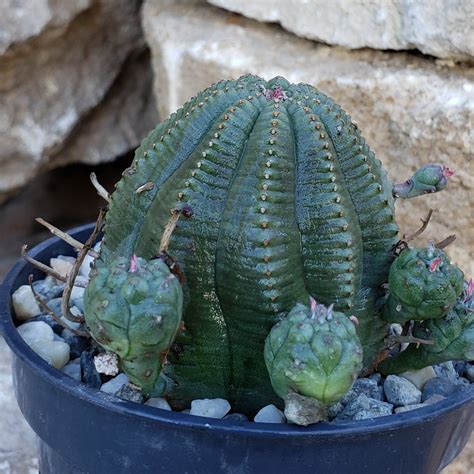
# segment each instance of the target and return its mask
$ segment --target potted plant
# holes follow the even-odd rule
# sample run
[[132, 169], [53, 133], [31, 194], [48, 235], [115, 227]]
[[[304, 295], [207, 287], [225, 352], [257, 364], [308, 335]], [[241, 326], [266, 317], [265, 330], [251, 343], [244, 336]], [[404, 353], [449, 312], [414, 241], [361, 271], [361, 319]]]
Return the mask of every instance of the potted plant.
[[[11, 270], [3, 284], [0, 304], [2, 331], [12, 350], [15, 388], [20, 408], [39, 437], [40, 471], [68, 473], [171, 472], [438, 472], [462, 449], [473, 428], [474, 392], [463, 379], [451, 396], [415, 409], [388, 416], [400, 402], [403, 383], [414, 387], [411, 408], [420, 402], [419, 380], [406, 371], [454, 360], [471, 360], [474, 355], [474, 315], [472, 311], [472, 286], [442, 250], [452, 239], [421, 248], [409, 248], [410, 235], [399, 240], [394, 215], [394, 198], [409, 198], [444, 189], [451, 172], [445, 165], [424, 165], [410, 180], [393, 185], [347, 114], [328, 97], [307, 84], [292, 85], [280, 76], [268, 82], [250, 74], [234, 81], [221, 81], [200, 93], [147, 136], [111, 197], [96, 182], [96, 186], [108, 203], [100, 250], [92, 250], [102, 226], [102, 212], [95, 226], [79, 227], [68, 236], [52, 227], [58, 237], [39, 245]], [[29, 320], [17, 330], [10, 297], [27, 282], [33, 267], [42, 269], [58, 280], [65, 280], [60, 315], [42, 297], [33, 272], [30, 298], [49, 314], [33, 322], [59, 326], [62, 334], [85, 344], [80, 357], [81, 383], [50, 366], [61, 366], [64, 337], [50, 336], [46, 344]], [[46, 265], [50, 258], [73, 253], [69, 243], [80, 250], [66, 276]], [[131, 381], [120, 387], [118, 398], [96, 389], [119, 370]], [[70, 310], [71, 294], [79, 286], [85, 287], [83, 314]], [[76, 279], [86, 258], [95, 259], [88, 281]], [[354, 414], [358, 403], [379, 412], [359, 422]], [[169, 411], [136, 403], [151, 397]], [[363, 394], [361, 379], [381, 396]], [[385, 376], [385, 402], [376, 370]], [[291, 424], [264, 423], [283, 419], [282, 409]], [[217, 419], [230, 410], [236, 415]]]

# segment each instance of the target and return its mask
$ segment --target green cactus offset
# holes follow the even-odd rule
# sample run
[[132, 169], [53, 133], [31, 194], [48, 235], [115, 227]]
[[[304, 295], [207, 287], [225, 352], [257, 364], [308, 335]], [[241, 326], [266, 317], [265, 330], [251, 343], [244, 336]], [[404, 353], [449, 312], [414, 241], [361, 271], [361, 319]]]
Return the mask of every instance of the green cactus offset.
[[378, 368], [382, 373], [399, 373], [407, 370], [420, 369], [426, 366], [452, 360], [474, 360], [474, 302], [473, 295], [474, 285], [473, 280], [464, 283], [464, 291], [457, 301], [454, 307], [442, 318], [432, 319], [422, 322], [416, 322], [413, 331], [413, 335], [421, 339], [431, 341], [433, 344], [412, 344], [404, 351], [393, 358], [383, 361]]
[[420, 249], [414, 248], [404, 250], [391, 266], [389, 274], [389, 283], [390, 293], [382, 314], [387, 321], [402, 324], [410, 320], [420, 320], [441, 318], [447, 314], [454, 306], [463, 289], [464, 275], [460, 269], [450, 263], [449, 259], [443, 251], [431, 244], [426, 248]]
[[[409, 197], [442, 189], [450, 172], [440, 165], [427, 165], [409, 181], [394, 186], [350, 117], [333, 100], [310, 85], [294, 85], [279, 76], [267, 82], [259, 77], [248, 75], [235, 80], [218, 82], [200, 93], [152, 131], [137, 151], [133, 162], [118, 183], [108, 208], [100, 257], [85, 296], [86, 320], [96, 341], [119, 354], [124, 371], [149, 394], [166, 396], [174, 408], [185, 408], [192, 399], [220, 397], [228, 399], [235, 410], [251, 414], [269, 403], [282, 404], [278, 397], [285, 391], [267, 370], [264, 357], [265, 340], [276, 323], [274, 334], [304, 315], [306, 327], [314, 331], [314, 341], [328, 342], [335, 360], [312, 346], [307, 358], [318, 355], [324, 367], [336, 363], [334, 375], [319, 371], [325, 390], [317, 388], [306, 391], [328, 402], [338, 399], [359, 369], [359, 339], [363, 352], [363, 367], [369, 369], [382, 349], [387, 330], [378, 306], [393, 258], [398, 229], [394, 219], [394, 196]], [[189, 206], [194, 216], [178, 221], [168, 247], [184, 274], [182, 316], [186, 329], [176, 333], [181, 313], [181, 292], [161, 264], [153, 261], [172, 209]], [[307, 307], [310, 298], [335, 309], [333, 319], [317, 329]], [[139, 255], [139, 266], [146, 275], [130, 274], [129, 262], [133, 255]], [[165, 341], [169, 351], [160, 378], [158, 374]], [[347, 344], [358, 349], [344, 364], [344, 349]], [[338, 312], [357, 318], [357, 338], [353, 333], [352, 322]], [[457, 294], [457, 279], [448, 285]], [[162, 314], [161, 326], [152, 320]], [[154, 376], [144, 376], [151, 365]], [[342, 334], [334, 325], [340, 320]]]
[[91, 283], [87, 288], [87, 321], [90, 330], [96, 340], [106, 349], [116, 353], [119, 357], [121, 367], [128, 375], [132, 382], [139, 384], [145, 392], [151, 393], [154, 389], [169, 349], [181, 324], [183, 297], [182, 289], [178, 280], [170, 271], [164, 261], [158, 258], [147, 262], [143, 259], [132, 255], [131, 259], [120, 257], [112, 260], [107, 266], [99, 259], [91, 273]]
[[337, 402], [350, 388], [362, 368], [363, 351], [356, 333], [355, 324], [356, 320], [354, 316], [352, 321], [342, 313], [333, 311], [332, 305], [328, 308], [319, 304], [312, 297], [310, 308], [298, 303], [288, 315], [273, 327], [266, 339], [264, 352], [265, 360], [274, 391], [283, 399], [291, 392], [313, 398], [327, 405]]

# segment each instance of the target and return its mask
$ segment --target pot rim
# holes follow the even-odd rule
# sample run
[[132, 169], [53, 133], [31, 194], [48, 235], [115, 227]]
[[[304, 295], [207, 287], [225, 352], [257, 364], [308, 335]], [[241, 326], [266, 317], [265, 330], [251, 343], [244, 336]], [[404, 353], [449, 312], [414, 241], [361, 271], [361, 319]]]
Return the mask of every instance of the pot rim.
[[[26, 344], [17, 331], [13, 319], [11, 302], [12, 285], [25, 268], [32, 268], [30, 264], [20, 258], [7, 273], [0, 287], [0, 333], [16, 356], [38, 373], [56, 389], [81, 398], [89, 403], [118, 414], [134, 417], [140, 417], [148, 421], [196, 430], [209, 430], [243, 436], [285, 437], [290, 435], [305, 438], [320, 438], [330, 436], [346, 436], [362, 435], [377, 431], [389, 431], [432, 420], [456, 409], [462, 405], [474, 401], [474, 390], [473, 386], [432, 405], [402, 413], [366, 420], [350, 421], [338, 424], [322, 423], [305, 427], [289, 424], [238, 422], [231, 420], [215, 419], [168, 411], [119, 399], [77, 381], [51, 366], [39, 356]], [[51, 237], [31, 249], [28, 253], [31, 257], [36, 257], [61, 240], [57, 237]], [[72, 229], [69, 234], [76, 235], [92, 229], [93, 224], [86, 224]]]

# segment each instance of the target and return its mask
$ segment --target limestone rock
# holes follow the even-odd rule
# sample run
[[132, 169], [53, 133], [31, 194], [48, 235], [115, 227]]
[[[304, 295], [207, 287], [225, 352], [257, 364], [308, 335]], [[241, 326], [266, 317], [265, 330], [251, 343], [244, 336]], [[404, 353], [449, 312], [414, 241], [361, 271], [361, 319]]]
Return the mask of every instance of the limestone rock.
[[261, 21], [279, 23], [286, 29], [302, 37], [353, 49], [367, 47], [378, 49], [392, 49], [396, 50], [417, 49], [424, 53], [443, 58], [472, 59], [474, 55], [474, 9], [470, 0], [450, 0], [448, 9], [445, 0], [386, 0], [378, 3], [371, 0], [333, 0], [329, 3], [325, 0], [256, 0], [244, 2], [240, 0], [208, 0], [210, 3]]
[[44, 30], [52, 28], [59, 30], [64, 29], [73, 18], [91, 5], [92, 0], [77, 0], [73, 2], [65, 2], [57, 3], [46, 0], [2, 0], [1, 6], [2, 14], [0, 17], [0, 54], [4, 53], [10, 48], [14, 47], [18, 44], [24, 42], [40, 35]]
[[474, 115], [474, 70], [462, 65], [450, 68], [439, 67], [434, 60], [407, 53], [386, 53], [372, 50], [350, 51], [316, 44], [310, 41], [299, 39], [272, 26], [260, 24], [190, 0], [171, 2], [163, 0], [148, 0], [144, 5], [142, 16], [145, 35], [152, 52], [155, 77], [154, 88], [162, 118], [167, 116], [198, 91], [223, 78], [235, 78], [245, 73], [254, 73], [268, 79], [280, 74], [293, 82], [308, 82], [333, 97], [357, 122], [368, 142], [385, 165], [394, 181], [407, 179], [420, 165], [430, 162], [444, 163], [457, 171], [445, 192], [397, 203], [397, 215], [402, 233], [414, 231], [431, 207], [436, 210], [429, 227], [416, 244], [423, 245], [430, 239], [440, 240], [452, 232], [457, 235], [456, 244], [449, 247], [448, 252], [467, 274], [473, 274], [468, 262], [474, 261], [470, 235], [473, 224], [472, 215], [463, 203], [467, 203], [474, 184], [474, 178], [468, 168], [474, 149], [472, 126]]
[[0, 19], [0, 55], [0, 74], [2, 78], [0, 91], [0, 203], [13, 190], [25, 184], [41, 170], [75, 161], [94, 163], [109, 161], [137, 146], [141, 139], [157, 120], [154, 102], [151, 97], [151, 73], [139, 22], [139, 11], [141, 0], [80, 0], [73, 2], [53, 2], [45, 0], [7, 0]]
[[328, 411], [326, 406], [317, 400], [313, 398], [303, 396], [296, 393], [289, 393], [285, 400], [285, 407], [284, 414], [287, 420], [296, 424], [305, 426], [328, 420]]
[[110, 352], [106, 352], [98, 354], [94, 358], [94, 364], [98, 373], [101, 373], [110, 376], [116, 376], [119, 372], [118, 362], [118, 358], [117, 354]]

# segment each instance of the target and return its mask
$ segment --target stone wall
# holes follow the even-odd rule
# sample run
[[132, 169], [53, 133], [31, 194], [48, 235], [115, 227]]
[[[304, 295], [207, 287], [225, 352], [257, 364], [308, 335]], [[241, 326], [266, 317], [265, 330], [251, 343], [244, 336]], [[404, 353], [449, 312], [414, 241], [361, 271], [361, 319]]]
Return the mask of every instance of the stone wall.
[[210, 3], [261, 21], [279, 23], [287, 30], [305, 38], [353, 49], [368, 47], [385, 50], [402, 50], [417, 49], [423, 53], [442, 58], [474, 60], [474, 6], [471, 0], [297, 0], [208, 0]]
[[413, 230], [431, 206], [436, 212], [426, 235], [438, 240], [453, 232], [459, 239], [450, 251], [455, 260], [471, 272], [473, 212], [470, 207], [473, 183], [471, 158], [474, 150], [474, 8], [471, 0], [335, 0], [328, 3], [318, 0], [144, 0], [140, 22], [141, 0], [79, 0], [71, 3], [54, 0], [3, 0], [0, 30], [0, 201], [44, 170], [73, 162], [97, 163], [111, 160], [134, 148], [160, 117], [164, 118], [196, 92], [221, 78], [232, 78], [248, 72], [268, 78], [281, 74], [294, 82], [309, 82], [336, 99], [353, 117], [394, 180], [402, 180], [425, 162], [443, 162], [457, 171], [446, 193], [399, 203], [399, 219], [403, 233]]
[[51, 167], [75, 161], [94, 163], [112, 160], [134, 147], [157, 120], [156, 108], [151, 91], [152, 74], [140, 24], [139, 11], [142, 0], [82, 0], [74, 1], [40, 0], [1, 0], [0, 27], [0, 202], [13, 191], [26, 184], [39, 172]]
[[[448, 164], [457, 171], [447, 192], [399, 203], [398, 217], [402, 232], [410, 232], [419, 226], [420, 220], [432, 206], [436, 212], [426, 235], [438, 241], [451, 233], [458, 234], [458, 240], [450, 251], [455, 260], [471, 272], [473, 215], [469, 210], [473, 182], [471, 162], [474, 146], [472, 131], [474, 112], [474, 69], [465, 63], [456, 64], [411, 52], [390, 52], [371, 49], [355, 50], [323, 44], [299, 38], [277, 26], [246, 19], [196, 0], [147, 0], [142, 13], [144, 33], [152, 52], [155, 77], [154, 88], [161, 116], [165, 117], [198, 91], [221, 78], [234, 78], [248, 72], [268, 78], [281, 74], [293, 82], [308, 82], [335, 98], [360, 126], [368, 142], [387, 167], [393, 180], [404, 180], [422, 163], [437, 162]], [[223, 1], [215, 2], [227, 6], [246, 5], [238, 10], [257, 18], [257, 5], [266, 13], [265, 20], [283, 19], [282, 4], [291, 3], [296, 9], [306, 5], [305, 25], [318, 19], [311, 16], [309, 5], [320, 4], [318, 0], [302, 2], [241, 2]], [[336, 5], [360, 4], [346, 0]]]

